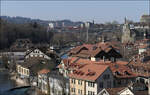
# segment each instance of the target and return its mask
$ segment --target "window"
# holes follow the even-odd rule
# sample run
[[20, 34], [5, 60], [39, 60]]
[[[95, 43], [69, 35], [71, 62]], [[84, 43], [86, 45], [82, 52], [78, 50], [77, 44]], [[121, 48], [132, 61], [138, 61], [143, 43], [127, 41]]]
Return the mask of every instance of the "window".
[[118, 80], [117, 82], [120, 86], [121, 84], [121, 80]]
[[29, 70], [27, 70], [27, 75], [29, 75]]
[[94, 87], [94, 84], [96, 83], [92, 82], [88, 82], [88, 86], [90, 87]]
[[82, 90], [78, 89], [78, 94], [82, 94]]
[[74, 85], [75, 83], [75, 79], [72, 79], [71, 81]]
[[71, 92], [75, 93], [75, 88], [73, 88], [72, 87]]
[[26, 74], [26, 70], [24, 68], [24, 74]]
[[21, 72], [21, 67], [19, 67], [19, 72]]
[[78, 80], [78, 84], [81, 85], [82, 85], [82, 80]]
[[103, 77], [103, 79], [109, 79], [110, 77], [110, 75], [109, 74], [105, 74]]
[[111, 88], [111, 81], [107, 81], [107, 88]]
[[103, 88], [103, 82], [100, 82], [99, 87], [102, 88]]
[[80, 89], [78, 89], [78, 94], [80, 94]]
[[91, 91], [88, 91], [88, 95], [95, 95], [95, 92]]
[[21, 68], [21, 72], [23, 73], [23, 68]]

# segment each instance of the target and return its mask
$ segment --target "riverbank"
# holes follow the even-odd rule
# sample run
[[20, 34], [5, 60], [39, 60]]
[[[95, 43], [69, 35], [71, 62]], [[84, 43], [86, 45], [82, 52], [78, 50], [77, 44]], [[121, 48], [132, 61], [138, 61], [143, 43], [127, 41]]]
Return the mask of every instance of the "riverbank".
[[13, 72], [11, 72], [10, 75], [10, 79], [15, 81], [16, 83], [17, 88], [18, 87], [23, 86], [29, 86], [29, 84], [26, 79], [22, 79], [17, 76], [17, 73]]
[[10, 75], [8, 70], [4, 69], [2, 70], [1, 68], [0, 75], [0, 92], [8, 90], [12, 88], [16, 87], [16, 82], [15, 81], [10, 79]]
[[9, 70], [8, 70], [4, 68], [0, 68], [0, 91], [4, 91], [15, 87], [28, 86], [28, 84], [24, 82], [24, 81], [19, 78], [17, 78], [17, 74], [13, 72], [10, 73]]

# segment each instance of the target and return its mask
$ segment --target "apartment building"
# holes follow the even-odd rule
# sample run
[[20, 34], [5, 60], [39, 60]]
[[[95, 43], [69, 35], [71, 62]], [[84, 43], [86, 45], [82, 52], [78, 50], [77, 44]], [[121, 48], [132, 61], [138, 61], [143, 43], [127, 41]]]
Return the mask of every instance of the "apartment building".
[[114, 80], [113, 75], [110, 69], [107, 65], [91, 64], [86, 64], [82, 66], [80, 66], [76, 69], [72, 71], [69, 75], [70, 89], [70, 95], [95, 95], [104, 88], [110, 88], [114, 86], [113, 83]]

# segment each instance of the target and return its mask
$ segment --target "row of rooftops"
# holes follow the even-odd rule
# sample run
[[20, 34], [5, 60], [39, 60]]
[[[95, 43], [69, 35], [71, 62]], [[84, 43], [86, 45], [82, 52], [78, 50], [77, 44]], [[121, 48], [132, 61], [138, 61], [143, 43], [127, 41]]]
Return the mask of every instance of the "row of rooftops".
[[107, 61], [101, 61], [103, 60], [97, 61], [93, 61], [86, 59], [79, 58], [75, 57], [71, 57], [67, 59], [64, 59], [63, 62], [64, 66], [61, 65], [63, 64], [58, 65], [58, 68], [63, 68], [63, 67], [67, 69], [68, 68], [73, 71], [71, 74], [69, 74], [70, 77], [75, 78], [86, 80], [88, 80], [95, 81], [105, 70], [109, 68], [112, 72], [115, 77], [120, 78], [129, 78], [136, 77], [136, 73], [135, 75], [126, 65], [128, 64], [128, 62], [120, 61], [115, 62]]

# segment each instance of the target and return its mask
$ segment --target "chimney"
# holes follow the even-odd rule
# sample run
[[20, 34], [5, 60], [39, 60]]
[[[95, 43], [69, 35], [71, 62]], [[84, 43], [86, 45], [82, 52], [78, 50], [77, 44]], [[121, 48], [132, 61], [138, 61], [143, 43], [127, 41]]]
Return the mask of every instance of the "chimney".
[[150, 95], [150, 78], [148, 78], [148, 95]]
[[103, 56], [103, 62], [105, 62], [105, 56]]

